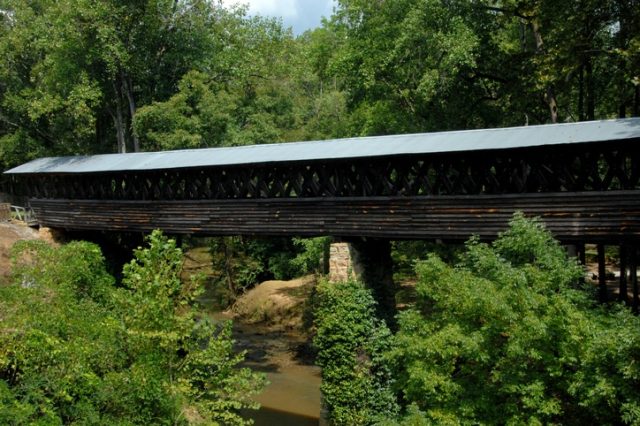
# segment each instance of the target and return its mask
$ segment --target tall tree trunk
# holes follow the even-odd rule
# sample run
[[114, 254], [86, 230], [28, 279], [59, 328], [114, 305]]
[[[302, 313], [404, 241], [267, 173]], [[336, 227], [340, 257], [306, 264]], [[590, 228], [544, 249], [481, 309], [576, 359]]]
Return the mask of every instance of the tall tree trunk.
[[132, 137], [133, 143], [133, 148], [134, 152], [140, 152], [140, 147], [139, 140], [133, 129], [133, 122], [136, 111], [136, 106], [134, 97], [133, 92], [133, 86], [131, 80], [125, 73], [121, 72], [121, 77], [122, 87], [125, 94], [127, 98], [130, 116], [130, 133]]
[[556, 99], [555, 94], [551, 85], [550, 84], [547, 88], [545, 95], [545, 99], [549, 107], [550, 113], [551, 123], [557, 123], [558, 119], [558, 112], [557, 103]]
[[[548, 84], [545, 90], [544, 98], [549, 108], [550, 114], [550, 118], [552, 123], [557, 123], [558, 119], [558, 110], [556, 97], [552, 85]], [[539, 25], [536, 19], [531, 19], [531, 26], [534, 36], [536, 44], [536, 55], [544, 55], [544, 44], [542, 36]]]
[[636, 85], [635, 88], [634, 105], [633, 112], [633, 116], [636, 117], [640, 117], [640, 85]]
[[230, 246], [232, 243], [232, 237], [221, 237], [221, 241], [223, 245], [224, 251], [224, 268], [227, 281], [228, 289], [230, 293], [230, 297], [234, 302], [237, 297], [237, 289], [233, 278], [232, 263], [232, 258], [233, 254]]
[[626, 116], [626, 106], [624, 102], [622, 100], [621, 103], [619, 105], [619, 112], [618, 114], [619, 118], [625, 118]]
[[540, 54], [544, 53], [544, 45], [539, 25], [536, 19], [532, 19], [531, 22], [531, 26], [535, 41], [536, 45], [536, 54]]
[[579, 80], [578, 103], [578, 116], [579, 121], [585, 121], [584, 98], [584, 63], [580, 67], [579, 76]]
[[119, 89], [117, 84], [114, 83], [115, 98], [116, 110], [113, 116], [116, 133], [117, 143], [117, 153], [126, 153], [126, 143], [125, 126], [122, 108], [121, 90]]
[[586, 89], [587, 111], [587, 120], [595, 120], [595, 93], [593, 74], [592, 58], [589, 56], [587, 56], [585, 64], [586, 78]]
[[[618, 76], [617, 81], [619, 97], [619, 109], [618, 114], [619, 118], [626, 118], [626, 109], [628, 98], [628, 91], [629, 87], [625, 77], [626, 77], [626, 61], [622, 54], [618, 59]], [[626, 0], [620, 1], [617, 2], [618, 10], [618, 19], [619, 27], [617, 43], [620, 50], [624, 52], [627, 48], [627, 18], [630, 13], [627, 10]]]
[[114, 124], [116, 129], [117, 145], [117, 153], [126, 153], [126, 141], [124, 129], [124, 122], [121, 107], [118, 102], [116, 113], [114, 117]]

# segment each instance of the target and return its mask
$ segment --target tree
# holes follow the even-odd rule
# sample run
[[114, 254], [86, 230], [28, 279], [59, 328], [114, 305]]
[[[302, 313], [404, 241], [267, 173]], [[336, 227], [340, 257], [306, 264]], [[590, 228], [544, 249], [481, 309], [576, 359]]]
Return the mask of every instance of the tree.
[[178, 92], [165, 102], [155, 102], [139, 109], [134, 121], [134, 133], [138, 135], [142, 146], [146, 151], [197, 148], [226, 145], [233, 122], [234, 104], [233, 97], [223, 90], [216, 91], [212, 89], [209, 77], [201, 72], [191, 71], [184, 76], [178, 85]]
[[317, 69], [334, 76], [347, 96], [351, 134], [376, 134], [508, 126], [617, 117], [636, 113], [640, 99], [637, 73], [640, 56], [637, 39], [640, 32], [637, 0], [580, 1], [560, 3], [549, 0], [506, 1], [486, 0], [474, 2], [433, 0], [384, 2], [366, 2], [358, 0], [343, 0], [338, 3], [336, 13], [324, 27], [338, 41], [327, 59]]
[[264, 384], [264, 378], [238, 366], [243, 357], [233, 353], [230, 324], [217, 325], [198, 315], [192, 304], [200, 289], [197, 279], [184, 284], [180, 280], [182, 254], [173, 242], [155, 231], [147, 239], [149, 247], [136, 250], [135, 258], [124, 269], [123, 288], [114, 287], [113, 278], [107, 275], [99, 247], [79, 241], [55, 249], [41, 242], [22, 243], [16, 249], [16, 262], [13, 285], [0, 288], [2, 319], [0, 326], [0, 422], [8, 424], [208, 424], [212, 423], [247, 424], [238, 414], [239, 408], [256, 406], [248, 399]]
[[451, 267], [434, 255], [418, 265], [418, 302], [415, 308], [401, 313], [399, 319], [400, 329], [388, 353], [397, 382], [396, 386], [405, 407], [412, 406], [407, 423], [481, 423], [638, 424], [640, 420], [640, 398], [633, 390], [640, 385], [640, 373], [634, 360], [640, 347], [640, 321], [625, 308], [611, 310], [592, 306], [590, 294], [575, 288], [582, 271], [538, 221], [516, 215], [507, 231], [490, 245], [471, 239], [459, 265]]
[[448, 102], [459, 95], [460, 76], [476, 63], [477, 37], [461, 17], [463, 5], [461, 1], [448, 4], [433, 0], [382, 2], [369, 2], [357, 0], [344, 0], [339, 2], [332, 24], [340, 39], [344, 40], [330, 61], [329, 70], [340, 78], [348, 95], [348, 103], [355, 116], [357, 125], [352, 131], [361, 134], [403, 133], [424, 130], [455, 128], [460, 125], [453, 116], [448, 116]]
[[218, 76], [229, 74], [229, 40], [237, 36], [237, 29], [244, 20], [244, 9], [225, 9], [219, 4], [203, 0], [178, 1], [168, 0], [149, 0], [125, 3], [109, 0], [96, 2], [82, 1], [51, 2], [43, 0], [28, 2], [5, 0], [0, 6], [4, 13], [0, 22], [0, 51], [7, 60], [0, 64], [0, 74], [4, 83], [0, 85], [2, 134], [5, 150], [17, 151], [17, 141], [29, 141], [41, 148], [37, 153], [72, 154], [116, 151], [140, 150], [139, 138], [132, 130], [132, 122], [140, 106], [167, 99], [175, 93], [178, 83], [188, 71], [197, 70]]
[[145, 149], [169, 149], [244, 145], [318, 139], [344, 135], [345, 107], [344, 97], [338, 90], [325, 90], [323, 81], [314, 73], [315, 53], [320, 48], [318, 40], [310, 32], [297, 39], [275, 19], [253, 18], [239, 22], [234, 37], [226, 49], [235, 53], [227, 58], [228, 71], [219, 74], [202, 71], [193, 71], [186, 74], [178, 85], [178, 91], [166, 101], [155, 102], [140, 109], [134, 121], [134, 129]]
[[[538, 93], [548, 107], [547, 121], [557, 123], [560, 119], [576, 121], [588, 119], [592, 120], [599, 116], [607, 118], [618, 114], [617, 107], [608, 103], [606, 93], [612, 94], [619, 91], [619, 78], [611, 81], [610, 74], [618, 74], [622, 64], [613, 57], [613, 46], [623, 33], [614, 29], [622, 23], [620, 16], [615, 13], [615, 1], [580, 1], [561, 5], [555, 2], [544, 0], [531, 0], [526, 2], [508, 1], [504, 2], [488, 1], [482, 3], [482, 7], [501, 16], [507, 26], [519, 25], [525, 54], [520, 79], [525, 84], [524, 88], [533, 94]], [[629, 6], [629, 1], [617, 2]]]

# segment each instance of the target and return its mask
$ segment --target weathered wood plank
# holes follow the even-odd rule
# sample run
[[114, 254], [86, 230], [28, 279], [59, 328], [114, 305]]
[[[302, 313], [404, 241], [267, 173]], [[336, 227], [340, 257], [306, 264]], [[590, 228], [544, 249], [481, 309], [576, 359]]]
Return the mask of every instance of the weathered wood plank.
[[31, 204], [41, 225], [70, 229], [136, 231], [147, 232], [156, 228], [178, 234], [227, 235], [292, 235], [309, 236], [322, 235], [375, 237], [397, 239], [425, 239], [464, 240], [474, 233], [485, 239], [491, 239], [504, 230], [515, 211], [521, 211], [530, 216], [540, 216], [550, 230], [560, 239], [566, 241], [614, 242], [640, 240], [640, 190], [596, 192], [422, 197], [369, 197], [212, 200], [162, 201], [32, 199]]

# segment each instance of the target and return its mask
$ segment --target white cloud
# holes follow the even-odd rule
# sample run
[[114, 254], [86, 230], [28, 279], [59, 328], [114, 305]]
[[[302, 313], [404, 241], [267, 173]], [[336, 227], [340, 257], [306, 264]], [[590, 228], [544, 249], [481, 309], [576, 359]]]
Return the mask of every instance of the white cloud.
[[285, 26], [291, 26], [295, 34], [299, 34], [310, 28], [319, 27], [322, 16], [329, 17], [336, 2], [335, 0], [222, 0], [222, 3], [226, 6], [242, 4], [248, 5], [248, 10], [250, 15], [258, 15], [282, 18]]
[[238, 4], [244, 4], [248, 5], [250, 15], [251, 14], [257, 14], [265, 16], [292, 17], [297, 15], [297, 0], [223, 0], [223, 4], [227, 5]]

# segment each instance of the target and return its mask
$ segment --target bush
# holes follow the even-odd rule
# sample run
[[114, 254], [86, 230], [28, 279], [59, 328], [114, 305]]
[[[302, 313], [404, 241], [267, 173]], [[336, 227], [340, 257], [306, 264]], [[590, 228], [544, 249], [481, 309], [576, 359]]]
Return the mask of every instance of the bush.
[[123, 289], [114, 287], [113, 280], [106, 272], [99, 247], [88, 243], [74, 243], [54, 249], [41, 242], [22, 243], [16, 250], [13, 285], [0, 288], [0, 424], [201, 424], [215, 422], [238, 425], [247, 423], [237, 413], [240, 408], [256, 405], [247, 399], [260, 388], [265, 379], [237, 366], [243, 357], [233, 354], [230, 324], [219, 326], [197, 316], [192, 302], [199, 292], [199, 283], [193, 279], [188, 285], [181, 285], [182, 254], [173, 241], [154, 231], [147, 239], [149, 247], [136, 250], [135, 257], [124, 269]]
[[322, 368], [323, 381], [321, 389], [333, 425], [363, 425], [372, 424], [386, 416], [393, 416], [397, 411], [397, 405], [390, 387], [392, 382], [390, 372], [382, 358], [382, 354], [389, 349], [391, 333], [384, 323], [375, 318], [375, 303], [370, 292], [359, 284], [354, 282], [335, 284], [324, 282], [318, 285], [315, 303], [315, 325], [317, 333], [314, 339], [314, 344], [318, 351], [317, 362]]
[[487, 424], [620, 424], [640, 424], [640, 369], [637, 362], [640, 351], [640, 321], [624, 309], [610, 310], [592, 306], [587, 293], [574, 288], [583, 271], [564, 251], [539, 222], [516, 214], [509, 229], [490, 246], [471, 238], [459, 265], [451, 267], [433, 255], [416, 267], [419, 277], [417, 307], [399, 314], [399, 330], [387, 355], [397, 379], [395, 388], [401, 395], [403, 405], [411, 408], [406, 424]]

